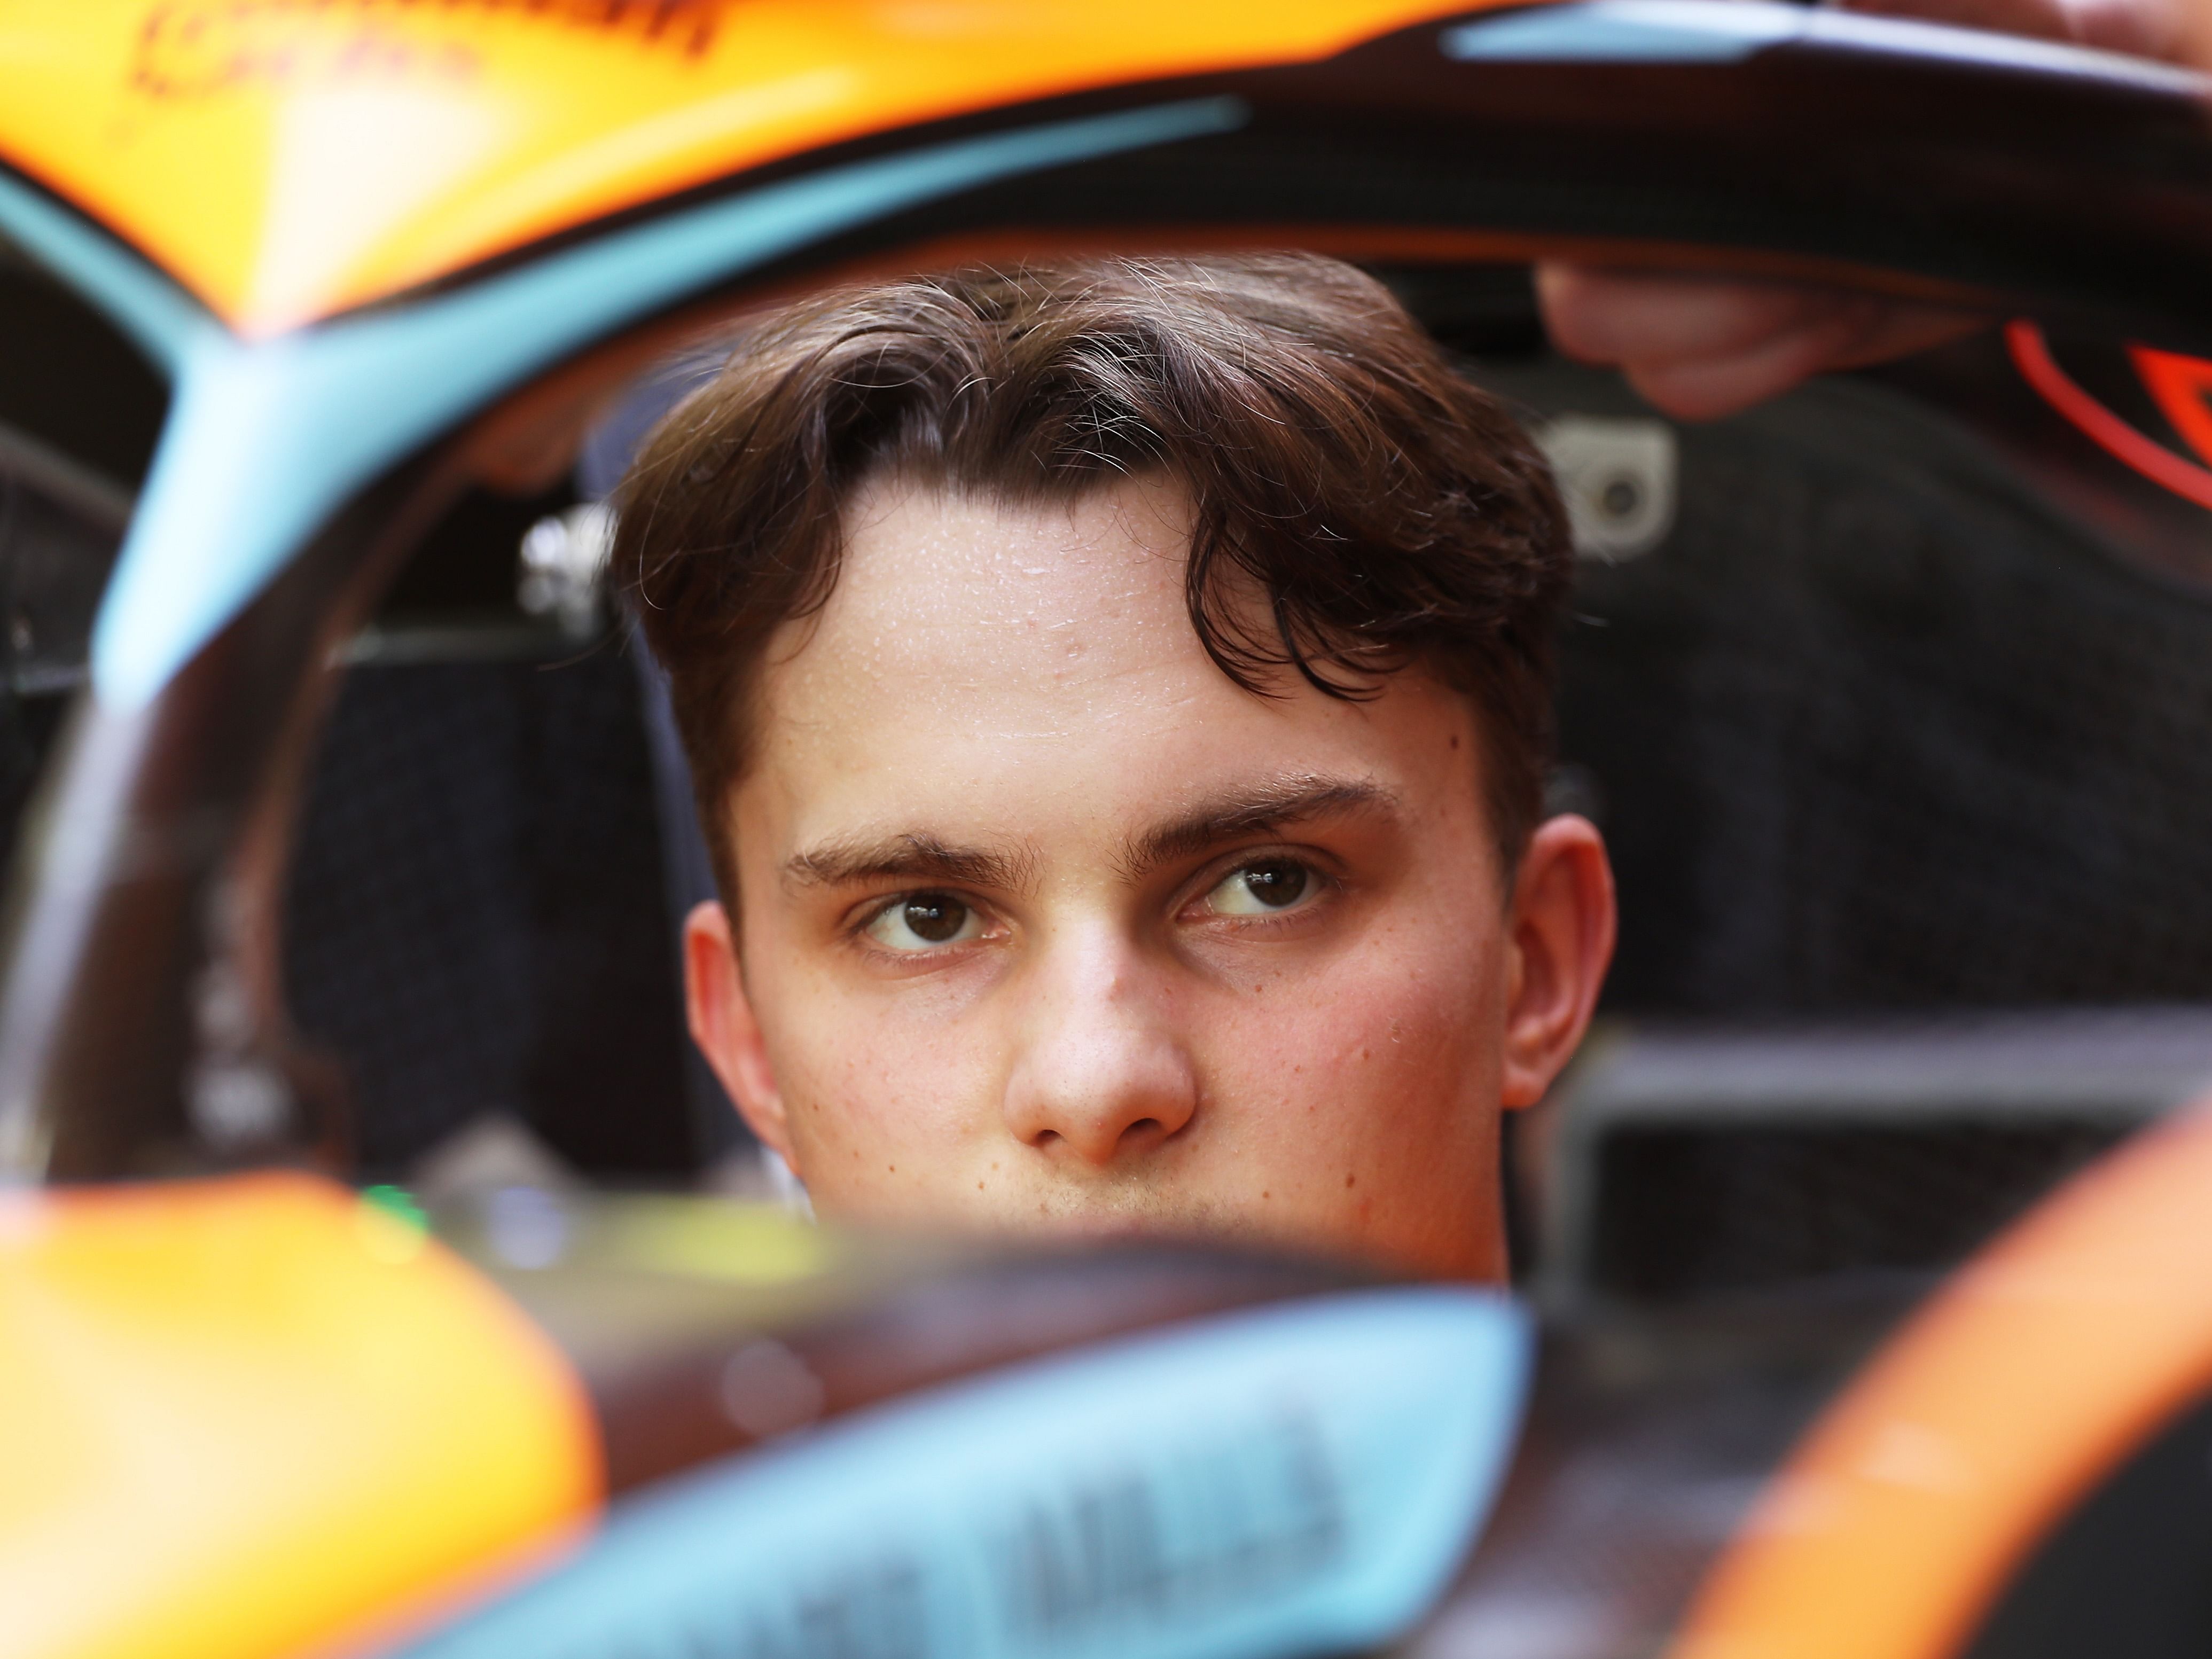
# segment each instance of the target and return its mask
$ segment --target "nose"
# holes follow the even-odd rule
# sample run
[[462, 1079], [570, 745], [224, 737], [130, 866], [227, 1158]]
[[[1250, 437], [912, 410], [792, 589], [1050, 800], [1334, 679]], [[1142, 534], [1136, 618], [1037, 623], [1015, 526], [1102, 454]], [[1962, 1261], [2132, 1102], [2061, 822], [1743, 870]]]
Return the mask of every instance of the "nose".
[[1169, 990], [1125, 945], [1109, 937], [1067, 942], [1040, 970], [1024, 1019], [1024, 1043], [1009, 1078], [1004, 1110], [1007, 1127], [1017, 1139], [1051, 1157], [1102, 1169], [1145, 1154], [1183, 1130], [1195, 1115], [1199, 1086], [1189, 1057], [1169, 1018]]

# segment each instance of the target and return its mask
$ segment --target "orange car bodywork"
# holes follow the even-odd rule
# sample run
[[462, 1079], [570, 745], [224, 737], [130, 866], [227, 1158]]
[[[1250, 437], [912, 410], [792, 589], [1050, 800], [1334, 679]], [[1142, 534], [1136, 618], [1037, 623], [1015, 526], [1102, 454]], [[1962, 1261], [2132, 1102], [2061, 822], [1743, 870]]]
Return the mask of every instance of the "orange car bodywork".
[[1672, 1652], [1674, 1659], [1944, 1659], [1972, 1636], [1997, 1592], [2048, 1529], [2168, 1419], [2212, 1389], [2212, 1231], [2203, 1224], [2204, 1194], [2212, 1188], [2212, 1104], [2172, 1126], [2146, 1135], [2062, 1192], [1960, 1273], [1832, 1409], [1769, 1489], [1701, 1596]]
[[1249, 0], [1213, 5], [1150, 0], [1103, 6], [1059, 0], [461, 0], [459, 4], [382, 0], [88, 0], [64, 9], [17, 0], [0, 11], [0, 155], [131, 241], [242, 333], [263, 335], [386, 297], [593, 220], [780, 158], [906, 125], [1092, 88], [1321, 58], [1387, 29], [1471, 9], [1466, 0]]
[[560, 1352], [482, 1278], [422, 1233], [332, 1183], [303, 1176], [271, 1174], [0, 1197], [0, 1594], [9, 1653], [87, 1659], [242, 1659], [301, 1652], [415, 1615], [556, 1548], [599, 1506], [599, 1435], [582, 1389]]

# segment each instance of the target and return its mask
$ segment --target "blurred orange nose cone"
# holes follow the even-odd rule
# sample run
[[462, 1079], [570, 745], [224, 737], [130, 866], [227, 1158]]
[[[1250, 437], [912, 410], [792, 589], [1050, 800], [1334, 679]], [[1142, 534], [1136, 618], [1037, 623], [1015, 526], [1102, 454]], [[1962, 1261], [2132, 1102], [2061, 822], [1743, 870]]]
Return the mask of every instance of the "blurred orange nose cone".
[[10, 1659], [258, 1659], [335, 1641], [409, 1608], [426, 1611], [556, 1547], [597, 1505], [598, 1442], [585, 1399], [560, 1355], [495, 1291], [412, 1224], [333, 1184], [293, 1174], [264, 1174], [224, 1180], [0, 1195], [0, 1598]]

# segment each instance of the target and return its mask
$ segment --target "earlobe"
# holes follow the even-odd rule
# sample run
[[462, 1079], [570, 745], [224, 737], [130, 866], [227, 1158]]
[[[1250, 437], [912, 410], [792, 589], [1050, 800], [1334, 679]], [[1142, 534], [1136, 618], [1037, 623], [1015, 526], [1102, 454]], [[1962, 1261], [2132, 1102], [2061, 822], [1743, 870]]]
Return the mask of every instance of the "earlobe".
[[1510, 925], [1516, 967], [1509, 989], [1502, 1057], [1502, 1103], [1510, 1109], [1534, 1103], [1572, 1056], [1591, 1018], [1613, 949], [1616, 918], [1613, 878], [1601, 836], [1593, 823], [1576, 815], [1564, 815], [1547, 820], [1535, 832], [1518, 869]]
[[754, 1134], [795, 1168], [784, 1106], [742, 976], [734, 935], [724, 905], [710, 899], [696, 906], [686, 918], [683, 934], [686, 1010], [690, 1034]]

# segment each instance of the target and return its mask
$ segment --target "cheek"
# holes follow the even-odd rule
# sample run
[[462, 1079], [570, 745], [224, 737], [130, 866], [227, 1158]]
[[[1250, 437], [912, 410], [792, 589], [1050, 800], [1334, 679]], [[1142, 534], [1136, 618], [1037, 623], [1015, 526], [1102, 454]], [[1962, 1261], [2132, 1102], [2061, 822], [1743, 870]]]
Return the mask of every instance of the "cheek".
[[756, 997], [756, 1008], [798, 1152], [811, 1181], [875, 1182], [918, 1172], [945, 1160], [989, 1130], [997, 1115], [990, 1036], [944, 1000], [925, 995], [858, 996], [830, 977], [802, 973], [768, 976]]
[[1255, 1108], [1245, 1133], [1256, 1139], [1328, 1146], [1348, 1156], [1414, 1148], [1442, 1123], [1481, 1117], [1469, 1105], [1497, 1098], [1503, 1018], [1502, 933], [1474, 935], [1411, 926], [1378, 928], [1364, 944], [1310, 974], [1283, 973], [1240, 988], [1219, 1028], [1206, 1070], [1210, 1092], [1224, 1104], [1249, 1100]]

